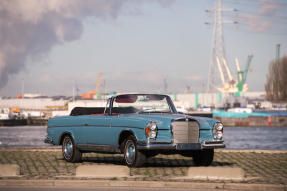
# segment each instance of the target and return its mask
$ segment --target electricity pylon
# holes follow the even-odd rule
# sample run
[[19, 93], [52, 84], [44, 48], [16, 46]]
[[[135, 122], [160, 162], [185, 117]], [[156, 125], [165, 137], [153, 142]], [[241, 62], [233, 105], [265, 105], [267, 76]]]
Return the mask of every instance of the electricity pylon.
[[[224, 86], [225, 82], [224, 80], [225, 78], [228, 83], [234, 83], [234, 79], [233, 78], [230, 74], [231, 74], [229, 66], [226, 57], [226, 52], [224, 42], [223, 27], [223, 18], [222, 20], [223, 11], [236, 11], [236, 9], [223, 9], [222, 4], [222, 0], [216, 0], [216, 4], [215, 8], [210, 10], [205, 10], [214, 14], [213, 28], [212, 47], [212, 53], [210, 61], [208, 79], [207, 92], [215, 92], [219, 86], [221, 80]], [[236, 24], [237, 22], [232, 21], [227, 23], [232, 23]], [[206, 24], [212, 24], [207, 22], [206, 22]], [[227, 22], [225, 21], [224, 21], [225, 24]]]

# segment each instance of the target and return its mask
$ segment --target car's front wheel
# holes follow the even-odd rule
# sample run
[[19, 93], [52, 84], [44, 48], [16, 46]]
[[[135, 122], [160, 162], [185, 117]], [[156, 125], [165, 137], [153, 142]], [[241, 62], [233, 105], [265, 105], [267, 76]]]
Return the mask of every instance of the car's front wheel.
[[82, 157], [82, 153], [75, 147], [74, 141], [71, 136], [67, 135], [66, 135], [63, 140], [62, 145], [62, 152], [64, 159], [68, 162], [74, 162], [72, 163], [80, 162]]
[[135, 137], [131, 135], [125, 140], [124, 145], [124, 155], [125, 163], [126, 163], [128, 167], [139, 167], [143, 165], [145, 161], [146, 157], [142, 152], [137, 149], [136, 145], [136, 141]]
[[194, 152], [192, 156], [193, 157], [193, 161], [196, 166], [208, 166], [212, 163], [214, 156], [214, 149], [206, 149], [204, 150], [199, 150]]

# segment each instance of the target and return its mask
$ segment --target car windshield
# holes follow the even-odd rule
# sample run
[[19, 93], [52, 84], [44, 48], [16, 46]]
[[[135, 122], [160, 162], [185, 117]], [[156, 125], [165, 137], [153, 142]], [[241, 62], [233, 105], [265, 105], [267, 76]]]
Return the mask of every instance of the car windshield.
[[144, 95], [146, 94], [141, 95], [135, 94], [137, 95], [120, 95], [116, 97], [115, 98], [113, 104], [113, 112], [118, 113], [173, 113], [173, 110], [169, 103], [168, 98], [170, 97], [163, 95]]

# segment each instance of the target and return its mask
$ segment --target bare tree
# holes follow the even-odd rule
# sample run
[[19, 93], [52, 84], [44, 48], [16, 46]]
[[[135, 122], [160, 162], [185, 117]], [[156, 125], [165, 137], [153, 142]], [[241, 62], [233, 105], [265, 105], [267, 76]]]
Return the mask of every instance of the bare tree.
[[285, 56], [277, 61], [275, 61], [275, 60], [270, 63], [269, 68], [269, 72], [267, 75], [267, 80], [265, 86], [266, 95], [266, 99], [270, 101], [287, 101], [287, 57]]

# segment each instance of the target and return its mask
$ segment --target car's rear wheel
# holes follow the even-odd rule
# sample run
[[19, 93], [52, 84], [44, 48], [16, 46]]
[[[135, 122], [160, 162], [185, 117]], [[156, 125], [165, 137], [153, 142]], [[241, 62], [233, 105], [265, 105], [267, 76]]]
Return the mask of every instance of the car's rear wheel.
[[74, 162], [72, 163], [80, 162], [82, 157], [82, 153], [75, 147], [74, 141], [71, 136], [67, 135], [66, 135], [63, 140], [62, 145], [62, 152], [64, 159], [68, 162]]
[[145, 161], [146, 157], [142, 152], [137, 149], [136, 144], [136, 139], [135, 137], [131, 135], [124, 141], [124, 156], [125, 162], [128, 167], [139, 167], [143, 165]]
[[208, 166], [212, 163], [214, 156], [214, 149], [204, 149], [206, 150], [202, 150], [194, 151], [192, 156], [193, 158], [193, 163], [197, 166]]

